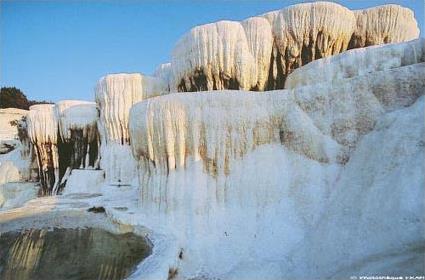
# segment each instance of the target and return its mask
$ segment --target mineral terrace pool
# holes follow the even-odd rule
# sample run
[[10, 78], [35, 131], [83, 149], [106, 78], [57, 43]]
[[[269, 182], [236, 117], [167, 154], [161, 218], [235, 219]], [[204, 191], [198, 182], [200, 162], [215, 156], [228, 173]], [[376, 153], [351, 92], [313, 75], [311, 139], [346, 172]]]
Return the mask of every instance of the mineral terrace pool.
[[0, 278], [5, 280], [12, 279], [54, 279], [58, 280], [67, 279], [122, 279], [130, 275], [137, 265], [144, 259], [151, 254], [151, 247], [146, 239], [133, 233], [114, 234], [102, 229], [92, 228], [62, 229], [55, 228], [53, 229], [33, 229], [0, 233]]

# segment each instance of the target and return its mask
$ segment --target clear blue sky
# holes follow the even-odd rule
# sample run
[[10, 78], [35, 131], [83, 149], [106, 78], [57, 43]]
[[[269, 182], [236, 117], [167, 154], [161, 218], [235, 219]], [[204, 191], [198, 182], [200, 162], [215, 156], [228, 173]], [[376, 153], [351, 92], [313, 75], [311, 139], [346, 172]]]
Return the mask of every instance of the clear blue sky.
[[[97, 80], [106, 73], [129, 72], [140, 72], [150, 75], [158, 64], [169, 61], [171, 51], [178, 38], [193, 26], [225, 19], [239, 20], [303, 1], [171, 1], [60, 1], [10, 1], [0, 0], [0, 49], [0, 86], [17, 86], [31, 99], [42, 100], [79, 99], [94, 100], [93, 89]], [[351, 9], [356, 9], [391, 3], [399, 4], [410, 8], [414, 11], [421, 30], [424, 30], [424, 0], [343, 0], [337, 2]]]

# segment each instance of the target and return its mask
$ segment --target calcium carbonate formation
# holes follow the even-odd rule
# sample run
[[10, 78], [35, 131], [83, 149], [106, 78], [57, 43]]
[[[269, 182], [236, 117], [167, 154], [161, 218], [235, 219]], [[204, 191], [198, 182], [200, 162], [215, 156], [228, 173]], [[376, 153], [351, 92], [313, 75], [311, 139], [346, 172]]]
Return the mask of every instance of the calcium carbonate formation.
[[100, 114], [98, 125], [100, 134], [101, 145], [100, 149], [101, 155], [100, 167], [106, 171], [107, 182], [120, 185], [129, 185], [135, 174], [136, 165], [131, 156], [129, 132], [128, 131], [128, 117], [131, 106], [136, 103], [152, 97], [160, 95], [165, 89], [163, 82], [159, 79], [135, 73], [133, 74], [116, 74], [108, 75], [100, 79], [96, 87], [96, 101]]
[[99, 168], [99, 163], [100, 155], [98, 151], [100, 144], [99, 134], [97, 128], [98, 112], [96, 107], [96, 103], [76, 100], [64, 100], [56, 103], [55, 108], [59, 126], [59, 132], [61, 140], [58, 145], [60, 162], [60, 170], [61, 184], [65, 183], [73, 169], [82, 169]]
[[[91, 201], [104, 203], [108, 217], [120, 223], [149, 228], [154, 246], [152, 258], [141, 264], [134, 278], [161, 279], [176, 276], [182, 279], [341, 279], [354, 275], [423, 275], [424, 211], [424, 139], [425, 39], [418, 39], [418, 28], [412, 12], [400, 6], [389, 5], [358, 11], [351, 11], [335, 3], [317, 2], [297, 5], [238, 22], [223, 21], [196, 27], [183, 36], [174, 49], [171, 63], [160, 64], [153, 77], [136, 74], [111, 74], [100, 79], [96, 87], [96, 102], [65, 100], [58, 103], [32, 106], [18, 130], [19, 137], [29, 148], [23, 153], [18, 149], [0, 157], [0, 205], [14, 205], [16, 186], [8, 183], [30, 178], [21, 171], [28, 168], [33, 148], [43, 193], [54, 194], [65, 185], [65, 201], [82, 193], [99, 192], [104, 195]], [[116, 189], [115, 185], [139, 186]], [[201, 93], [189, 93], [185, 91], [206, 91]]]
[[293, 70], [314, 60], [334, 55], [349, 49], [387, 43], [408, 41], [418, 37], [419, 31], [412, 11], [396, 5], [388, 5], [357, 11], [351, 11], [335, 3], [323, 2], [314, 2], [292, 6], [257, 17], [250, 18], [242, 22], [222, 21], [195, 27], [181, 38], [173, 51], [171, 64], [172, 74], [170, 85], [171, 91], [197, 91], [231, 89], [250, 90], [263, 90], [282, 89], [286, 78]]

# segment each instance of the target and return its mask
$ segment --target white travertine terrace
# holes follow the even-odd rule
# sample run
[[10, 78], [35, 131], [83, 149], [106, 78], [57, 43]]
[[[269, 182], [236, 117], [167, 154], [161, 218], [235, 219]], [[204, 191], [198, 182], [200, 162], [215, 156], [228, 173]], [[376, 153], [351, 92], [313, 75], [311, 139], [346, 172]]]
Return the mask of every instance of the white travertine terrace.
[[[237, 279], [247, 275], [256, 275], [258, 279], [275, 279], [277, 274], [296, 279], [353, 275], [358, 263], [378, 254], [386, 256], [404, 244], [423, 244], [423, 228], [419, 214], [424, 208], [422, 200], [409, 196], [410, 187], [417, 197], [422, 197], [424, 175], [419, 175], [424, 164], [423, 153], [423, 112], [425, 80], [425, 64], [422, 57], [423, 39], [408, 43], [368, 48], [346, 52], [333, 59], [316, 62], [306, 67], [304, 76], [308, 79], [322, 66], [330, 73], [333, 64], [335, 74], [322, 82], [311, 77], [311, 83], [261, 94], [237, 91], [218, 91], [199, 93], [175, 93], [137, 103], [131, 108], [129, 125], [133, 154], [138, 163], [141, 208], [146, 225], [170, 228], [191, 261], [181, 261], [180, 271], [188, 271], [187, 279], [195, 275], [198, 268], [206, 268], [212, 274]], [[349, 225], [350, 234], [345, 234], [346, 218], [351, 223], [366, 229], [369, 242], [376, 245], [376, 251], [355, 240], [362, 234]], [[410, 268], [420, 269], [418, 256], [412, 251], [402, 252], [404, 258], [412, 258], [413, 264], [398, 263], [393, 271], [406, 271]], [[384, 272], [379, 268], [387, 262], [384, 258], [361, 267], [365, 274]], [[251, 270], [244, 265], [248, 257], [263, 263]], [[409, 234], [403, 234], [396, 226], [401, 220], [409, 229]], [[267, 265], [272, 258], [282, 270], [271, 270]], [[382, 230], [388, 224], [393, 225], [388, 231], [388, 239], [382, 237]], [[304, 67], [293, 73], [302, 78]], [[386, 212], [399, 222], [387, 221]], [[381, 143], [392, 152], [388, 153], [379, 147]], [[333, 240], [337, 240], [338, 247], [332, 252]], [[406, 178], [415, 173], [412, 185]], [[326, 237], [328, 228], [332, 229], [332, 238]], [[358, 205], [350, 197], [356, 197], [362, 202]], [[327, 243], [316, 246], [323, 237]], [[387, 61], [390, 54], [394, 54], [394, 61]], [[403, 174], [404, 178], [398, 183], [398, 174]], [[305, 267], [304, 259], [314, 268]], [[332, 251], [322, 259], [319, 255]], [[322, 218], [328, 227], [321, 226]], [[346, 184], [351, 192], [346, 194]], [[349, 67], [357, 69], [350, 73]], [[386, 210], [381, 207], [388, 202]], [[394, 244], [398, 237], [401, 243]], [[378, 59], [377, 54], [385, 55]]]
[[159, 95], [165, 91], [165, 85], [160, 79], [146, 76], [136, 73], [132, 74], [114, 74], [108, 75], [100, 79], [96, 87], [96, 102], [100, 111], [100, 115], [98, 125], [101, 141], [101, 160], [100, 164], [101, 168], [105, 170], [107, 181], [116, 184], [130, 184], [135, 172], [136, 166], [131, 156], [130, 147], [130, 142], [128, 130], [128, 117], [131, 106], [140, 101]]
[[354, 11], [354, 15], [356, 16], [357, 26], [350, 43], [352, 48], [364, 47], [395, 42], [401, 42], [411, 40], [418, 37], [419, 29], [415, 20], [414, 19], [414, 13], [410, 9], [395, 5], [390, 4], [366, 9]]
[[59, 129], [61, 140], [59, 148], [59, 157], [60, 175], [61, 179], [60, 184], [63, 185], [68, 179], [72, 169], [78, 169], [99, 168], [100, 153], [98, 152], [100, 144], [99, 134], [97, 129], [98, 113], [95, 102], [76, 100], [63, 100], [56, 103], [55, 110], [58, 121]]
[[161, 64], [155, 69], [154, 74], [153, 76], [163, 81], [165, 91], [171, 92], [170, 85], [172, 78], [172, 74], [171, 63], [163, 63], [165, 64]]
[[58, 122], [55, 111], [54, 105], [50, 104], [43, 104], [39, 105], [35, 105], [31, 106], [27, 117], [28, 135], [30, 140], [34, 146], [39, 167], [39, 174], [44, 193], [50, 193], [58, 188], [59, 184], [59, 160], [57, 144], [58, 144]]
[[[361, 76], [338, 80], [333, 83], [323, 83], [297, 88], [290, 91], [284, 90], [258, 95], [254, 93], [228, 91], [224, 92], [190, 93], [173, 94], [139, 103], [132, 108], [130, 116], [130, 131], [133, 154], [139, 163], [140, 176], [143, 196], [156, 193], [161, 188], [167, 196], [166, 186], [149, 185], [149, 180], [156, 176], [166, 176], [175, 170], [183, 169], [191, 162], [201, 161], [206, 172], [212, 176], [226, 176], [232, 173], [232, 161], [240, 159], [260, 145], [281, 143], [290, 150], [322, 163], [345, 162], [361, 137], [372, 130], [379, 117], [386, 112], [413, 104], [419, 96], [424, 94], [425, 63], [420, 63], [371, 73], [367, 79]], [[174, 200], [170, 197], [150, 197], [153, 201]]]
[[95, 102], [84, 101], [76, 100], [61, 100], [55, 104], [55, 108], [59, 123], [59, 131], [62, 141], [66, 142], [71, 140], [73, 131], [77, 130], [81, 130], [84, 138], [86, 138], [89, 143], [97, 136], [97, 128], [96, 126], [98, 118], [98, 113]]
[[386, 70], [416, 63], [425, 62], [425, 39], [422, 38], [408, 42], [396, 44], [390, 44], [379, 46], [374, 46], [350, 50], [341, 54], [314, 61], [300, 68], [293, 71], [288, 77], [285, 84], [285, 88], [293, 88], [311, 84], [331, 82], [334, 80], [349, 78], [360, 75], [367, 75], [373, 72]]
[[272, 29], [270, 25], [266, 19], [261, 17], [253, 17], [245, 20], [241, 22], [246, 34], [246, 38], [250, 52], [254, 59], [255, 63], [255, 71], [257, 76], [256, 81], [254, 77], [255, 84], [250, 87], [260, 91], [264, 91], [267, 84], [270, 66], [270, 58], [272, 53], [273, 45], [273, 38]]
[[173, 51], [171, 65], [172, 75], [168, 79], [171, 91], [197, 91], [231, 89], [253, 90], [283, 89], [286, 77], [295, 69], [314, 60], [340, 53], [348, 49], [387, 43], [408, 41], [418, 37], [419, 31], [412, 11], [397, 5], [387, 5], [359, 11], [351, 11], [339, 4], [327, 2], [316, 2], [295, 5], [257, 17], [250, 18], [242, 22], [222, 21], [195, 27], [183, 36], [176, 45]]
[[[139, 266], [132, 279], [166, 279], [174, 271], [179, 279], [343, 279], [353, 275], [423, 275], [425, 269], [423, 259], [425, 239], [424, 195], [425, 141], [424, 109], [425, 101], [425, 39], [401, 43], [366, 47], [370, 45], [406, 41], [418, 37], [417, 25], [412, 12], [399, 6], [391, 5], [353, 12], [337, 4], [317, 2], [297, 5], [239, 22], [224, 21], [194, 28], [177, 44], [172, 62], [158, 67], [153, 78], [137, 74], [108, 74], [97, 83], [95, 103], [64, 100], [55, 105], [32, 106], [28, 116], [28, 134], [37, 151], [42, 184], [48, 194], [62, 176], [61, 163], [72, 142], [80, 135], [95, 140], [99, 128], [101, 170], [78, 170], [70, 176], [65, 189], [72, 196], [53, 199], [52, 206], [61, 200], [69, 207], [70, 200], [79, 201], [77, 193], [102, 193], [100, 197], [84, 198], [84, 204], [104, 205], [108, 218], [131, 228], [146, 227], [154, 244], [153, 255]], [[0, 155], [0, 184], [20, 179], [20, 167], [11, 160], [4, 164]], [[162, 96], [170, 91], [216, 90], [199, 93], [173, 93]], [[48, 209], [38, 206], [49, 200], [34, 200], [32, 210]], [[287, 88], [258, 94], [246, 90], [269, 90], [283, 87]], [[116, 188], [115, 184], [140, 186]], [[247, 89], [232, 91], [226, 88]]]
[[[179, 91], [197, 91], [217, 89], [218, 90], [227, 88], [236, 89], [249, 89], [255, 85], [254, 81], [257, 77], [254, 58], [250, 51], [244, 29], [239, 22], [229, 21], [220, 21], [220, 22], [199, 26], [194, 28], [180, 39], [173, 51], [172, 58], [172, 62], [173, 76], [179, 84], [175, 85]], [[180, 84], [179, 80], [183, 80]]]

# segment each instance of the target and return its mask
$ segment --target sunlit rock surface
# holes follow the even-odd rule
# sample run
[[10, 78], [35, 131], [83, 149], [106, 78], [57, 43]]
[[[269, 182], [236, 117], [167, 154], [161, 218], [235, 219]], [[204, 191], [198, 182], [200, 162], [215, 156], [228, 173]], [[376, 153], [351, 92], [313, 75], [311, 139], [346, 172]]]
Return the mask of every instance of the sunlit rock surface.
[[285, 88], [293, 88], [311, 84], [322, 83], [328, 83], [336, 80], [358, 76], [365, 76], [362, 78], [367, 79], [367, 76], [373, 72], [387, 70], [417, 63], [425, 62], [425, 39], [422, 38], [410, 41], [405, 43], [395, 44], [390, 44], [379, 46], [375, 46], [350, 50], [341, 54], [314, 61], [303, 67], [292, 72], [287, 79], [285, 84]]
[[[359, 273], [378, 275], [424, 275], [424, 247], [425, 242], [423, 190], [424, 180], [424, 100], [425, 78], [424, 39], [405, 42], [418, 37], [417, 24], [410, 10], [394, 5], [383, 6], [354, 12], [334, 3], [316, 2], [293, 6], [239, 22], [223, 21], [196, 27], [182, 37], [174, 50], [171, 63], [160, 64], [152, 78], [137, 74], [114, 74], [103, 77], [96, 86], [96, 103], [67, 101], [31, 107], [26, 123], [20, 130], [27, 133], [35, 150], [43, 191], [53, 194], [68, 179], [62, 196], [36, 198], [19, 208], [0, 212], [0, 222], [22, 224], [23, 219], [32, 219], [34, 213], [51, 217], [55, 223], [67, 220], [70, 208], [85, 212], [90, 207], [103, 207], [102, 217], [129, 228], [143, 225], [151, 230], [155, 256], [138, 267], [133, 279], [302, 279], [343, 279]], [[17, 149], [0, 157], [0, 185], [4, 184], [2, 205], [20, 205], [27, 199], [26, 190], [8, 182], [23, 180], [24, 154], [32, 149]], [[57, 210], [65, 210], [67, 214], [58, 219]], [[277, 89], [262, 94], [250, 91]], [[206, 93], [175, 93], [200, 90]], [[404, 43], [375, 46], [370, 45], [397, 42]], [[64, 155], [75, 155], [73, 162]]]
[[[130, 113], [130, 133], [133, 153], [139, 165], [140, 205], [144, 223], [150, 227], [172, 232], [189, 260], [178, 260], [175, 265], [185, 277], [217, 276], [226, 279], [254, 278], [259, 279], [276, 279], [282, 276], [300, 279], [349, 277], [359, 268], [367, 274], [406, 273], [410, 269], [415, 276], [423, 273], [424, 228], [422, 214], [424, 210], [423, 198], [424, 136], [424, 112], [425, 66], [422, 59], [423, 39], [413, 42], [348, 52], [326, 62], [320, 62], [331, 70], [333, 64], [346, 70], [354, 59], [347, 56], [359, 56], [358, 72], [347, 76], [337, 76], [323, 82], [314, 80], [306, 85], [262, 94], [233, 91], [171, 94], [135, 104]], [[366, 59], [373, 53], [395, 52], [395, 62], [387, 64], [385, 59]], [[407, 225], [407, 233], [401, 231], [399, 225]], [[405, 248], [396, 256], [397, 248]], [[304, 76], [309, 79], [309, 67]], [[340, 61], [349, 63], [340, 67]]]
[[17, 122], [27, 115], [29, 111], [13, 108], [7, 108], [5, 109], [0, 109], [0, 154], [3, 154], [9, 152], [14, 149], [15, 149], [18, 144], [19, 140], [18, 135], [18, 129]]
[[57, 143], [58, 145], [58, 121], [53, 104], [43, 104], [41, 105], [35, 105], [31, 106], [27, 118], [28, 132], [29, 138], [33, 144], [36, 154], [39, 170], [39, 176], [40, 182], [43, 188], [43, 193], [49, 194], [56, 191], [59, 185], [59, 157]]
[[100, 111], [100, 115], [98, 125], [101, 143], [100, 151], [101, 155], [101, 160], [100, 164], [101, 168], [105, 170], [107, 182], [115, 184], [130, 184], [135, 175], [136, 165], [131, 156], [129, 135], [128, 128], [128, 117], [131, 106], [140, 101], [159, 95], [165, 91], [165, 86], [161, 79], [136, 74], [113, 74], [105, 76], [98, 81], [96, 88], [96, 102]]
[[38, 187], [35, 186], [34, 183], [7, 183], [5, 184], [0, 184], [0, 208], [1, 210], [13, 208], [18, 207], [22, 205], [27, 201], [36, 197], [38, 192]]
[[55, 104], [55, 109], [58, 120], [60, 138], [60, 142], [58, 143], [60, 176], [62, 189], [73, 169], [92, 169], [99, 168], [100, 155], [99, 151], [100, 139], [97, 127], [98, 113], [95, 102], [91, 102], [76, 100], [63, 100]]
[[173, 51], [171, 65], [166, 67], [171, 69], [172, 75], [168, 75], [164, 81], [168, 81], [171, 91], [197, 91], [231, 89], [250, 90], [263, 90], [282, 89], [287, 77], [293, 70], [314, 60], [334, 55], [349, 49], [381, 44], [408, 41], [418, 37], [419, 30], [412, 11], [397, 5], [388, 5], [357, 11], [352, 11], [336, 3], [324, 2], [315, 2], [294, 5], [256, 17], [249, 18], [241, 22], [223, 21], [194, 27], [178, 41]]

